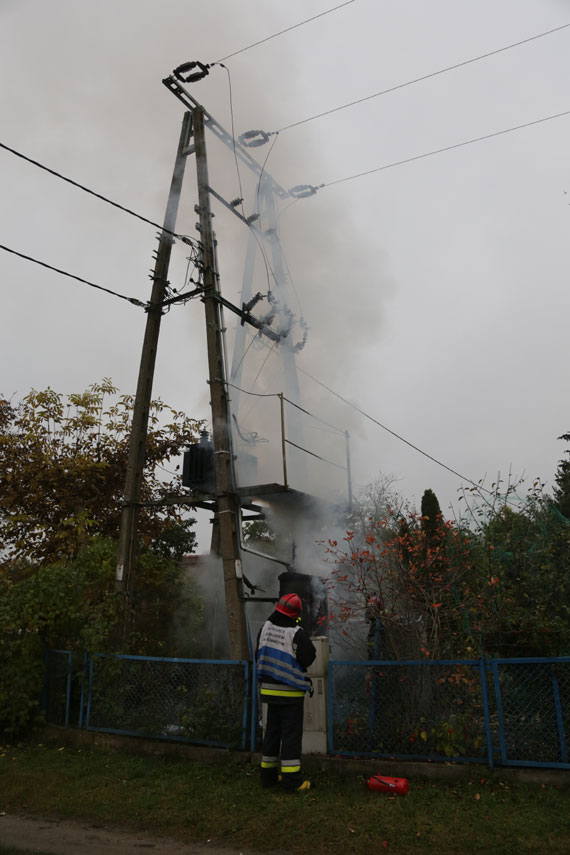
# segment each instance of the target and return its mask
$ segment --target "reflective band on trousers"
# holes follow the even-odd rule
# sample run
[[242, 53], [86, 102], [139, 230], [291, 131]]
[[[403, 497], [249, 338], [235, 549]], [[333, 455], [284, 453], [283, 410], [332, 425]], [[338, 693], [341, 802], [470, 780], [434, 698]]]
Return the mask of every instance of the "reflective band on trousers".
[[294, 773], [300, 771], [301, 768], [300, 761], [292, 761], [299, 764], [297, 765], [285, 765], [282, 761], [281, 769], [282, 773], [286, 774], [287, 773]]
[[261, 763], [261, 768], [274, 768], [279, 766], [279, 758], [262, 758]]
[[304, 691], [297, 691], [277, 690], [267, 689], [262, 687], [260, 691], [262, 696], [296, 697], [304, 697], [305, 693]]

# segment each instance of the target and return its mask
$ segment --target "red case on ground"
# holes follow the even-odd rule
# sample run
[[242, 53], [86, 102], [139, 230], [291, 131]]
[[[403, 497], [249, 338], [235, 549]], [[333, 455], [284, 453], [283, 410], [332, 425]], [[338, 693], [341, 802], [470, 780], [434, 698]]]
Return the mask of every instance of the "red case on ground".
[[389, 777], [378, 775], [372, 775], [367, 781], [367, 786], [370, 791], [374, 791], [397, 794], [398, 795], [407, 795], [410, 789], [409, 781], [405, 778]]

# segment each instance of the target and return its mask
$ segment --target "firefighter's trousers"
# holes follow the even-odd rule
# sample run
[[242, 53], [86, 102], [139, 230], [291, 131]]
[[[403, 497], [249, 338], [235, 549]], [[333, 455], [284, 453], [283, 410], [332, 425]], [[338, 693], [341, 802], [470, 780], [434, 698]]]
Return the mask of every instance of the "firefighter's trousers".
[[284, 787], [293, 791], [302, 783], [301, 760], [303, 725], [303, 698], [297, 701], [292, 703], [268, 703], [266, 726], [263, 742], [261, 768], [261, 785], [267, 787], [277, 783], [280, 770]]

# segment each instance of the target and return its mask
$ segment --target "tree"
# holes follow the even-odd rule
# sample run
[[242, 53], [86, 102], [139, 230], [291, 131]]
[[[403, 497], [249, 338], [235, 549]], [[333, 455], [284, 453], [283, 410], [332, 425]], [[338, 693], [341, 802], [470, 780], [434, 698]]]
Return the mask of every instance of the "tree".
[[483, 618], [483, 643], [487, 653], [507, 656], [528, 656], [563, 655], [570, 652], [570, 526], [547, 497], [535, 495], [517, 510], [506, 505], [484, 526], [489, 594], [486, 613]]
[[[0, 730], [13, 736], [38, 720], [40, 694], [45, 675], [45, 649], [62, 649], [76, 652], [75, 662], [81, 663], [83, 650], [100, 653], [117, 651], [115, 628], [122, 618], [122, 604], [114, 589], [114, 569], [116, 565], [116, 544], [109, 539], [91, 538], [75, 558], [60, 563], [36, 565], [20, 562], [5, 563], [0, 574], [0, 646], [2, 653], [0, 676]], [[133, 630], [122, 651], [141, 655], [195, 656], [197, 651], [196, 639], [201, 629], [203, 607], [192, 580], [184, 574], [179, 562], [147, 551], [140, 556], [137, 567], [138, 575]]]
[[372, 599], [379, 604], [375, 617], [381, 620], [384, 637], [384, 655], [388, 658], [405, 659], [455, 657], [465, 654], [472, 640], [463, 630], [470, 614], [478, 611], [480, 604], [479, 586], [473, 583], [473, 576], [477, 576], [478, 545], [473, 536], [452, 521], [441, 520], [435, 532], [429, 534], [417, 513], [410, 512], [406, 519], [395, 519], [390, 515], [378, 523], [376, 530], [369, 532], [364, 546], [355, 545], [353, 533], [348, 531], [342, 543], [329, 541], [327, 549], [333, 564], [330, 600], [332, 604], [331, 621], [345, 625], [345, 633], [355, 619], [365, 620]]
[[261, 519], [255, 521], [245, 522], [243, 525], [243, 533], [244, 543], [249, 546], [253, 546], [262, 547], [264, 551], [274, 555], [279, 546], [277, 535], [269, 523], [266, 519]]
[[[23, 560], [44, 564], [75, 558], [90, 536], [116, 537], [119, 527], [133, 400], [129, 395], [117, 396], [117, 390], [107, 378], [81, 394], [62, 395], [49, 388], [40, 392], [33, 390], [16, 406], [0, 398], [0, 546], [5, 561]], [[199, 423], [156, 400], [151, 406], [142, 499], [148, 502], [180, 491], [180, 477], [175, 472], [168, 481], [159, 476], [157, 467], [166, 465], [198, 438]], [[141, 509], [139, 532], [142, 546], [166, 555], [178, 555], [192, 550], [194, 545], [193, 522], [176, 505], [165, 508], [145, 506]]]
[[364, 539], [358, 532], [348, 531], [343, 539], [328, 541], [327, 552], [333, 565], [330, 596], [332, 632], [347, 637], [362, 632], [366, 621], [370, 622], [370, 603], [374, 602], [383, 630], [383, 654], [389, 658], [501, 656], [556, 656], [570, 653], [570, 524], [536, 480], [522, 496], [522, 482], [510, 483], [505, 487], [499, 478], [490, 491], [468, 491], [474, 499], [461, 520], [443, 520], [435, 495], [425, 492], [420, 516], [413, 512], [401, 517], [391, 513], [370, 527]]
[[442, 517], [441, 509], [436, 494], [430, 489], [426, 489], [422, 497], [421, 504], [421, 515], [422, 525], [429, 537], [435, 535], [441, 521]]
[[[556, 486], [554, 489], [554, 497], [556, 505], [561, 513], [568, 519], [570, 519], [570, 460], [567, 458], [560, 460], [555, 476]], [[570, 433], [567, 433], [557, 438], [566, 442], [570, 442]], [[570, 450], [566, 450], [565, 454], [570, 454]]]
[[387, 476], [380, 474], [375, 480], [355, 493], [350, 511], [349, 510], [347, 525], [355, 534], [364, 536], [385, 519], [388, 513], [399, 514], [405, 513], [406, 504], [393, 488], [397, 478], [393, 476]]
[[537, 478], [523, 493], [524, 479], [512, 482], [510, 477], [505, 485], [499, 477], [490, 490], [470, 489], [462, 498], [475, 495], [475, 503], [469, 501], [464, 521], [476, 535], [480, 545], [481, 577], [485, 582], [484, 596], [479, 618], [479, 646], [484, 655], [515, 656], [554, 656], [567, 654], [570, 650], [570, 523], [560, 512], [551, 498], [544, 493], [544, 484]]
[[[129, 428], [133, 401], [130, 396], [119, 396], [109, 379], [81, 393], [64, 397], [51, 389], [31, 392], [17, 405], [0, 398], [0, 645], [3, 653], [0, 677], [0, 729], [14, 734], [34, 721], [44, 670], [44, 650], [55, 647], [89, 652], [117, 650], [124, 605], [115, 592], [114, 579], [122, 494], [128, 455]], [[157, 467], [167, 466], [198, 438], [199, 423], [156, 400], [151, 406], [142, 499], [145, 503], [140, 513], [139, 548], [131, 630], [120, 649], [125, 652], [153, 655], [193, 656], [193, 636], [198, 631], [203, 606], [176, 559], [195, 548], [194, 520], [176, 506], [159, 505], [168, 494], [181, 492], [180, 477], [173, 471], [168, 481], [159, 477]]]

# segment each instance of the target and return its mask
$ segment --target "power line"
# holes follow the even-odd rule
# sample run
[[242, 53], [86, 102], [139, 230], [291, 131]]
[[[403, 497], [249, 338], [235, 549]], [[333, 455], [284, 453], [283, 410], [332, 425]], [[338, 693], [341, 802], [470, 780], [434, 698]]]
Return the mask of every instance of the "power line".
[[230, 382], [226, 382], [227, 386], [235, 389], [241, 393], [249, 395], [255, 397], [279, 397], [279, 393], [257, 393], [252, 391], [246, 390]]
[[327, 463], [332, 466], [346, 471], [346, 467], [333, 462], [307, 449], [302, 447], [291, 441], [285, 438], [286, 443], [322, 461]]
[[359, 104], [413, 85], [490, 57], [539, 39], [570, 27], [570, 22], [560, 26], [525, 39], [499, 48], [427, 74], [342, 105], [306, 118], [283, 127], [272, 133], [279, 133]]
[[[290, 399], [283, 395], [283, 400], [315, 420], [333, 429], [336, 433], [344, 435], [345, 431], [320, 417], [315, 415]], [[258, 393], [244, 389], [230, 382], [227, 382], [227, 386], [234, 388], [244, 394], [256, 397], [281, 397], [281, 393]]]
[[[236, 147], [232, 86], [230, 69], [220, 61], [216, 63], [226, 71], [228, 77], [229, 95], [229, 101], [232, 131], [231, 136], [236, 170], [240, 196], [240, 204], [244, 221], [246, 222], [260, 250], [264, 262], [267, 280], [268, 292], [271, 291], [270, 271], [277, 285], [276, 277], [267, 257], [262, 243], [257, 235], [253, 226], [247, 219], [243, 203], [243, 192]], [[272, 146], [266, 159], [271, 152]], [[259, 196], [259, 186], [258, 188], [258, 198]]]
[[0, 244], [0, 249], [60, 274], [66, 277], [71, 278], [98, 290], [102, 291], [127, 301], [136, 306], [147, 309], [148, 305], [135, 298], [129, 297], [89, 281], [85, 279], [53, 266], [47, 263], [3, 245]]
[[304, 374], [331, 394], [372, 422], [399, 440], [435, 463], [461, 479], [461, 480], [466, 481], [484, 492], [490, 493], [490, 492], [469, 478], [455, 470], [395, 432], [353, 403], [316, 378], [304, 369], [297, 367], [297, 370]]
[[198, 242], [186, 236], [180, 235], [165, 228], [159, 224], [112, 200], [95, 191], [31, 158], [1, 142], [0, 147], [27, 162], [87, 193], [136, 218], [158, 229], [163, 232], [192, 245], [196, 246]]
[[466, 146], [515, 131], [536, 125], [555, 119], [570, 115], [570, 110], [541, 118], [536, 120], [471, 139], [394, 162], [359, 173], [329, 182], [323, 184], [322, 187], [328, 187], [392, 168], [439, 154]]
[[317, 19], [329, 14], [356, 1], [354, 0], [347, 0], [347, 1], [323, 12], [280, 31], [245, 47], [221, 58], [216, 62], [222, 62], [228, 59], [246, 51], [254, 47], [273, 39], [283, 34], [291, 31]]
[[283, 399], [288, 403], [302, 412], [306, 414], [315, 420], [333, 429], [337, 434], [345, 435], [345, 431], [337, 427], [331, 423], [315, 415], [304, 408], [298, 404], [289, 399], [284, 396]]
[[[375, 418], [316, 378], [307, 371], [297, 366], [297, 370], [303, 374], [364, 417], [372, 422], [396, 438], [435, 463], [461, 479], [471, 484], [483, 492], [492, 493], [468, 477], [463, 475], [457, 471], [423, 450], [388, 427]], [[283, 398], [289, 403], [307, 414], [340, 432], [339, 428], [314, 415], [289, 399]], [[243, 393], [257, 397], [279, 397], [278, 393], [268, 393], [262, 394], [248, 391], [235, 386], [233, 387]], [[228, 383], [227, 385], [231, 386], [234, 384]]]

